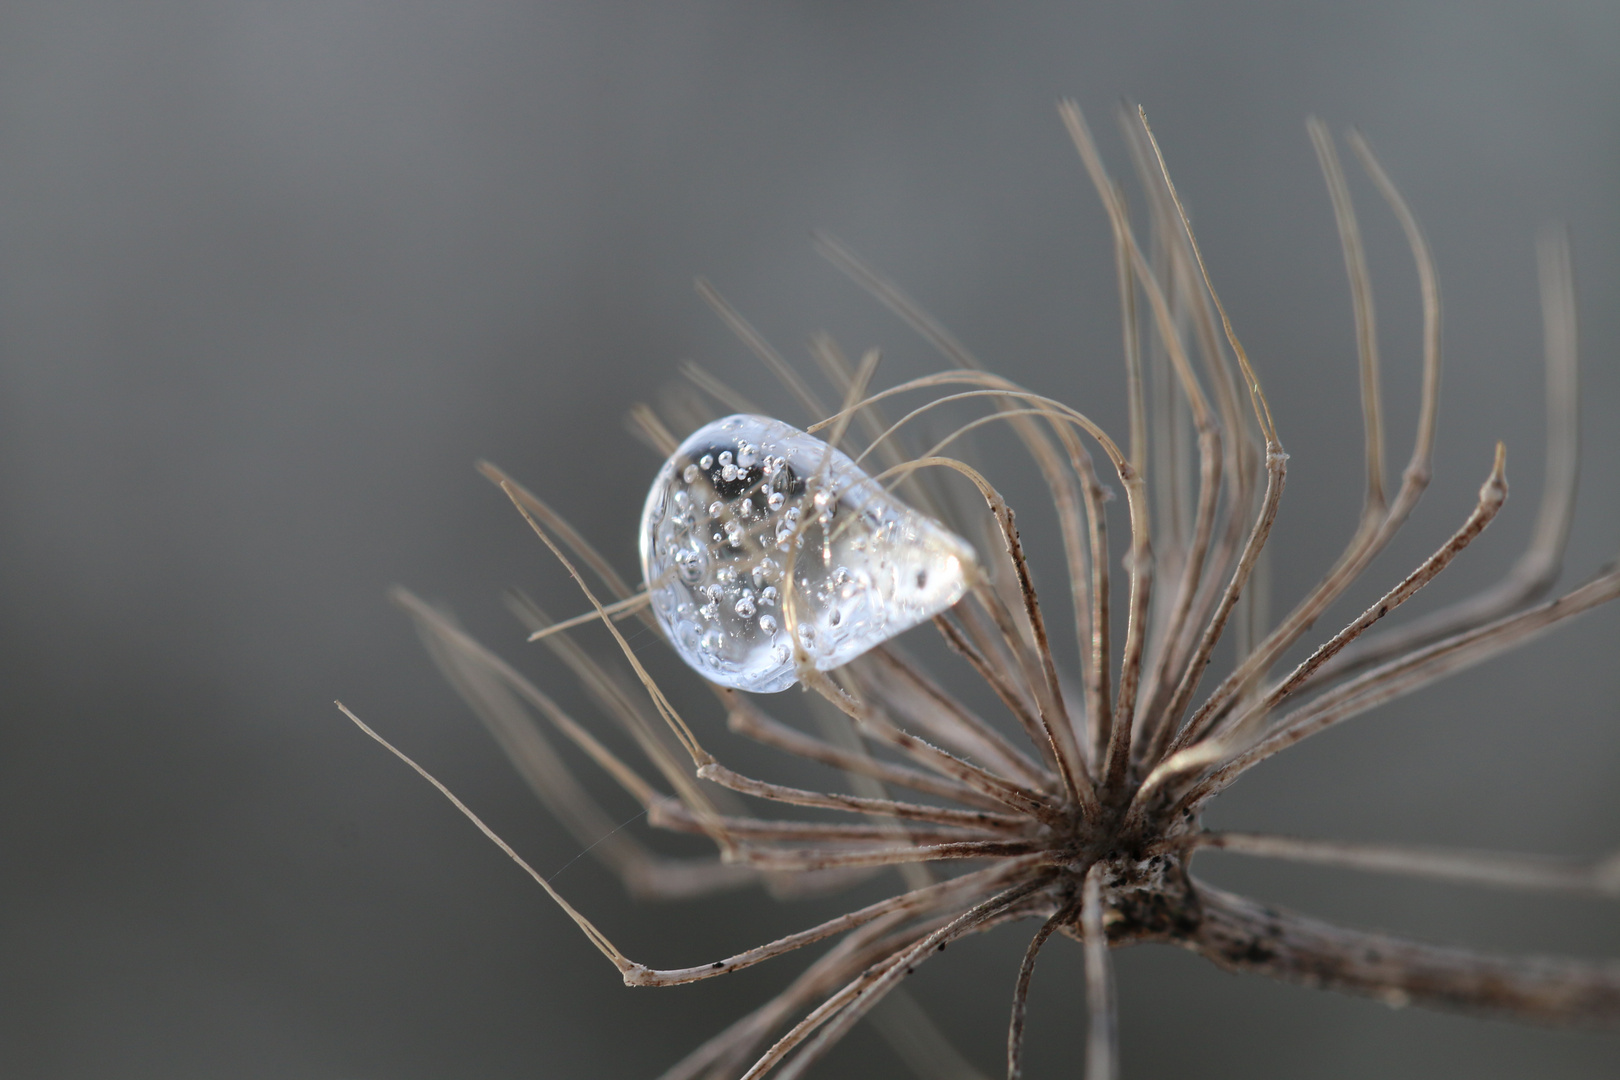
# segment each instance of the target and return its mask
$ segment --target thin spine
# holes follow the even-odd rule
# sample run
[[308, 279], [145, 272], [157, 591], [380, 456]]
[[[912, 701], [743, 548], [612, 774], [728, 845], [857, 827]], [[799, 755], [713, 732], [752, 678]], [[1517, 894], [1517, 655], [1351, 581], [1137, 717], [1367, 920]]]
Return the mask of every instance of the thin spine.
[[1279, 721], [1273, 732], [1193, 786], [1177, 805], [1182, 808], [1196, 808], [1256, 764], [1325, 729], [1515, 647], [1559, 623], [1620, 597], [1620, 568], [1610, 570], [1555, 600], [1458, 634], [1381, 665], [1311, 701]]
[[478, 461], [477, 471], [503, 490], [520, 508], [526, 515], [539, 520], [561, 540], [563, 544], [597, 575], [617, 602], [632, 596], [636, 590], [631, 588], [604, 557], [563, 517], [542, 500], [495, 465], [487, 461]]
[[1306, 123], [1330, 195], [1351, 293], [1360, 372], [1366, 464], [1366, 489], [1363, 512], [1365, 517], [1381, 517], [1387, 506], [1384, 492], [1383, 437], [1379, 358], [1373, 295], [1361, 237], [1346, 179], [1331, 136], [1319, 119], [1312, 117]]
[[[1088, 656], [1082, 644], [1080, 667], [1084, 685], [1100, 684], [1104, 704], [1107, 700], [1107, 617], [1108, 558], [1105, 536], [1099, 550], [1099, 530], [1106, 530], [1101, 489], [1085, 448], [1058, 431], [1076, 475], [1091, 550], [1089, 559], [1081, 546], [1079, 516], [1074, 489], [1034, 422], [1014, 420], [1016, 432], [1035, 458], [1053, 498], [1065, 552], [1078, 641], [1084, 643], [1102, 637], [1102, 664], [1099, 672], [1095, 646]], [[817, 234], [816, 247], [830, 262], [904, 321], [949, 360], [964, 369], [983, 372], [985, 367], [961, 342], [899, 288], [872, 268], [849, 248], [827, 234]], [[1102, 723], [1106, 709], [1090, 708], [1087, 715], [1093, 723]]]
[[639, 402], [632, 405], [626, 417], [627, 428], [661, 457], [668, 457], [679, 447], [679, 441], [670, 431], [655, 411], [648, 404]]
[[[1000, 841], [1006, 838], [989, 829], [967, 829], [960, 826], [903, 824], [894, 821], [845, 823], [722, 815], [720, 820], [729, 835], [756, 845], [763, 841], [786, 843], [806, 842], [871, 844], [880, 841], [916, 844], [964, 841]], [[656, 804], [647, 815], [648, 823], [654, 827], [670, 831], [703, 834], [705, 824], [678, 800], [669, 799]]]
[[944, 905], [960, 903], [970, 897], [981, 896], [997, 886], [1009, 872], [1007, 865], [975, 871], [874, 903], [721, 960], [682, 968], [656, 969], [634, 964], [633, 980], [627, 976], [626, 984], [632, 986], [669, 986], [685, 984], [731, 973], [892, 916], [914, 917]]
[[[1151, 747], [1162, 753], [1161, 730], [1166, 724], [1168, 703], [1201, 638], [1200, 627], [1205, 626], [1222, 590], [1221, 585], [1238, 559], [1245, 532], [1244, 524], [1254, 495], [1253, 476], [1259, 473], [1235, 387], [1241, 376], [1228, 361], [1215, 326], [1208, 293], [1200, 280], [1188, 242], [1140, 118], [1122, 106], [1117, 116], [1142, 186], [1149, 194], [1150, 215], [1169, 252], [1171, 285], [1191, 304], [1193, 324], [1204, 365], [1214, 389], [1219, 416], [1214, 432], [1222, 433], [1219, 477], [1206, 477], [1201, 463], [1199, 522], [1205, 510], [1201, 500], [1231, 479], [1219, 541], [1204, 559], [1203, 579], [1188, 608], [1168, 621], [1155, 680], [1138, 726], [1135, 758], [1152, 759]], [[1201, 550], [1196, 538], [1189, 548], [1189, 557]], [[1183, 580], [1193, 577], [1184, 567]]]
[[530, 642], [537, 642], [553, 634], [563, 632], [596, 622], [605, 615], [615, 621], [620, 621], [637, 614], [651, 603], [651, 594], [643, 590], [625, 599], [603, 606], [601, 615], [595, 610], [532, 631], [526, 639]]
[[916, 863], [953, 860], [1003, 858], [1032, 854], [1043, 850], [1035, 840], [966, 840], [942, 843], [858, 848], [784, 848], [762, 847], [744, 842], [737, 843], [735, 857], [746, 864], [764, 869], [801, 871], [835, 868], [894, 866]]
[[1402, 605], [1443, 571], [1492, 522], [1506, 500], [1505, 446], [1498, 442], [1491, 472], [1480, 490], [1476, 505], [1462, 526], [1424, 562], [1332, 638], [1319, 647], [1243, 713], [1233, 713], [1231, 723], [1216, 726], [1206, 738], [1166, 757], [1142, 785], [1141, 798], [1145, 799], [1171, 777], [1221, 760], [1246, 741], [1271, 712], [1309, 679], [1314, 672], [1382, 618]]
[[889, 990], [927, 958], [952, 941], [974, 931], [981, 924], [1044, 886], [1044, 879], [1015, 886], [975, 906], [945, 926], [934, 931], [890, 962], [880, 971], [860, 985], [834, 1010], [780, 1041], [777, 1046], [788, 1045], [772, 1060], [768, 1053], [741, 1080], [755, 1080], [769, 1070], [781, 1056], [802, 1042], [806, 1045], [781, 1074], [782, 1080], [793, 1080], [835, 1043]]
[[642, 665], [625, 639], [610, 619], [606, 617], [604, 607], [557, 544], [529, 511], [514, 485], [508, 481], [503, 481], [500, 485], [532, 529], [564, 567], [596, 610], [650, 696], [658, 710], [691, 758], [694, 765], [700, 767], [712, 762], [713, 758], [701, 746], [694, 735]]
[[1620, 861], [1613, 855], [1592, 862], [1536, 855], [1451, 849], [1428, 846], [1366, 843], [1235, 832], [1205, 832], [1196, 837], [1196, 846], [1253, 856], [1452, 883], [1522, 891], [1595, 895], [1620, 899]]
[[812, 418], [824, 415], [827, 409], [785, 360], [754, 327], [731, 306], [706, 279], [700, 278], [694, 283], [697, 293], [716, 313], [728, 327], [789, 390]]
[[1007, 1039], [1007, 1080], [1023, 1080], [1023, 1051], [1028, 994], [1036, 960], [1040, 952], [1052, 935], [1076, 913], [1072, 904], [1062, 908], [1043, 923], [1030, 942], [1023, 956], [1016, 981]]
[[[905, 682], [926, 703], [904, 711], [930, 726], [930, 730], [958, 752], [979, 755], [1011, 777], [1016, 776], [1028, 787], [1042, 791], [1055, 783], [1056, 778], [1031, 760], [998, 732], [949, 694], [893, 646], [887, 644], [873, 649], [868, 655], [869, 666], [889, 672], [891, 679]], [[903, 708], [903, 703], [897, 699], [896, 705]]]
[[702, 778], [743, 794], [796, 805], [880, 815], [945, 825], [958, 825], [970, 828], [996, 828], [1016, 832], [1027, 829], [1028, 817], [983, 810], [967, 810], [937, 807], [888, 799], [876, 799], [838, 793], [824, 793], [756, 780], [737, 773], [717, 762], [699, 768], [698, 775]]
[[884, 783], [903, 787], [981, 808], [1001, 810], [1004, 804], [954, 779], [858, 754], [804, 733], [765, 714], [750, 701], [739, 696], [728, 701], [728, 727], [731, 731], [790, 754], [849, 772], [865, 775]]
[[[1286, 476], [1285, 456], [1262, 387], [1211, 279], [1184, 206], [1175, 187], [1163, 155], [1143, 110], [1137, 109], [1138, 118], [1184, 232], [1205, 289], [1216, 308], [1224, 334], [1238, 362], [1265, 445], [1266, 485], [1260, 509], [1228, 586], [1178, 684], [1157, 741], [1162, 743], [1174, 732], [1225, 625], [1269, 535]], [[1151, 747], [1146, 761], [1155, 763], [1163, 752], [1157, 744]]]
[[1119, 1070], [1118, 1016], [1110, 949], [1103, 920], [1101, 876], [1104, 871], [1102, 864], [1097, 862], [1088, 870], [1082, 887], [1081, 920], [1083, 939], [1087, 1004], [1089, 1019], [1086, 1053], [1085, 1080], [1116, 1080]]
[[[660, 1076], [657, 1080], [730, 1080], [757, 1052], [760, 1044], [814, 999], [847, 982], [851, 977], [893, 952], [900, 940], [894, 928], [906, 920], [904, 914], [881, 919], [853, 932], [808, 967], [780, 993], [701, 1044]], [[927, 930], [912, 931], [905, 944]]]
[[[1057, 758], [1067, 794], [1092, 814], [1096, 809], [1096, 794], [1086, 763], [1078, 748], [1073, 727], [1069, 724], [1039, 609], [1010, 510], [1000, 495], [978, 471], [955, 459], [943, 457], [928, 457], [904, 464], [905, 473], [923, 468], [942, 467], [953, 469], [971, 481], [989, 504], [1015, 572], [1031, 630], [1034, 635], [1035, 670], [1026, 672], [1026, 677], [1035, 693], [1043, 729]], [[1026, 661], [1022, 638], [1010, 633], [1009, 640], [1022, 661]], [[990, 593], [982, 580], [976, 588], [982, 597]], [[886, 473], [874, 479], [886, 479]]]
[[[650, 853], [628, 834], [619, 830], [617, 822], [582, 787], [535, 722], [529, 709], [503, 678], [475, 654], [459, 648], [421, 620], [415, 620], [425, 647], [444, 675], [485, 726], [528, 787], [576, 839], [579, 844], [628, 883], [636, 871], [635, 864], [651, 858]], [[645, 812], [662, 799], [658, 792], [591, 739], [594, 759], [604, 761]], [[562, 717], [572, 727], [572, 718]]]
[[1198, 739], [1234, 705], [1246, 688], [1253, 685], [1366, 568], [1403, 525], [1425, 490], [1430, 478], [1439, 382], [1438, 289], [1433, 280], [1432, 260], [1412, 218], [1397, 195], [1390, 201], [1406, 230], [1418, 266], [1425, 304], [1425, 345], [1423, 386], [1419, 423], [1411, 459], [1398, 492], [1381, 516], [1369, 508], [1348, 545], [1321, 581], [1295, 607], [1255, 651], [1211, 695], [1169, 749], [1172, 753]]
[[492, 842], [532, 877], [577, 925], [591, 943], [609, 959], [621, 973], [628, 973], [637, 966], [620, 952], [587, 918], [565, 900], [552, 885], [518, 854], [442, 783], [362, 721], [341, 702], [335, 702], [338, 708], [363, 732], [381, 745], [425, 779]]
[[[681, 798], [702, 815], [717, 814], [714, 804], [694, 781], [691, 772], [680, 760], [679, 748], [670, 744], [669, 735], [646, 715], [632, 689], [608, 671], [604, 664], [564, 633], [543, 639], [545, 646], [567, 665], [597, 704], [620, 725]], [[527, 596], [510, 590], [506, 596], [507, 606], [527, 628], [536, 629], [549, 621], [549, 616]]]
[[1042, 795], [954, 755], [898, 728], [876, 711], [869, 703], [854, 696], [823, 673], [817, 671], [808, 685], [850, 718], [863, 736], [899, 751], [946, 776], [959, 780], [1015, 811], [1045, 817], [1055, 812]]
[[1504, 579], [1485, 591], [1360, 644], [1364, 647], [1348, 651], [1319, 675], [1321, 681], [1347, 675], [1403, 652], [1507, 613], [1546, 594], [1558, 577], [1570, 532], [1579, 472], [1579, 375], [1575, 302], [1567, 236], [1560, 230], [1548, 230], [1537, 241], [1543, 314], [1547, 433], [1543, 490], [1531, 542]]
[[739, 392], [735, 388], [694, 361], [686, 360], [678, 363], [678, 372], [696, 388], [712, 397], [730, 412], [737, 414], [759, 414], [763, 411], [754, 403]]
[[[1056, 765], [1056, 759], [1039, 720], [1037, 707], [1025, 699], [1018, 689], [1004, 674], [1004, 669], [991, 662], [967, 636], [964, 631], [943, 614], [935, 617], [934, 622], [950, 648], [965, 659], [1002, 701], [1037, 748]], [[981, 598], [975, 595], [972, 600], [982, 603]], [[958, 615], [967, 615], [966, 611], [959, 609]], [[967, 604], [962, 607], [972, 610]]]

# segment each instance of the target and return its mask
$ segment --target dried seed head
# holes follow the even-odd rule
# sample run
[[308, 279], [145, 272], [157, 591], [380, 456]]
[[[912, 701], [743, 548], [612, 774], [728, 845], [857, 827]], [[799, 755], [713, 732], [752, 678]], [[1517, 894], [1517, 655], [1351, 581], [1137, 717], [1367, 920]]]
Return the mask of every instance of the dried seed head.
[[[638, 593], [540, 500], [487, 467], [591, 600], [592, 613], [558, 624], [524, 601], [514, 607], [633, 737], [674, 795], [665, 794], [515, 670], [407, 593], [400, 596], [443, 668], [578, 839], [642, 893], [684, 897], [756, 880], [776, 891], [846, 884], [897, 866], [907, 891], [753, 949], [693, 967], [655, 971], [626, 958], [546, 881], [540, 882], [633, 986], [671, 985], [715, 976], [837, 938], [790, 988], [686, 1057], [666, 1077], [800, 1075], [917, 966], [958, 938], [1018, 919], [1041, 919], [1014, 986], [1007, 1075], [1020, 1076], [1026, 995], [1037, 954], [1055, 932], [1082, 940], [1090, 1014], [1087, 1077], [1117, 1073], [1110, 948], [1142, 941], [1173, 941], [1229, 967], [1396, 1001], [1504, 1015], [1531, 1022], [1620, 1026], [1620, 971], [1596, 963], [1507, 960], [1343, 929], [1227, 894], [1194, 877], [1190, 862], [1202, 847], [1479, 885], [1620, 896], [1619, 865], [1205, 831], [1201, 808], [1255, 764], [1324, 729], [1500, 653], [1620, 594], [1620, 565], [1542, 604], [1561, 564], [1575, 479], [1575, 320], [1567, 248], [1556, 238], [1543, 244], [1552, 479], [1531, 549], [1502, 586], [1389, 631], [1383, 622], [1437, 576], [1491, 523], [1508, 494], [1500, 445], [1472, 512], [1430, 557], [1286, 673], [1273, 670], [1401, 529], [1429, 480], [1439, 379], [1438, 292], [1431, 255], [1408, 208], [1359, 136], [1350, 145], [1406, 231], [1418, 269], [1425, 309], [1422, 397], [1411, 457], [1393, 494], [1386, 492], [1376, 333], [1356, 222], [1332, 138], [1314, 121], [1311, 131], [1335, 206], [1357, 318], [1368, 470], [1361, 524], [1326, 576], [1269, 628], [1254, 579], [1282, 491], [1287, 461], [1261, 387], [1218, 297], [1145, 119], [1127, 123], [1160, 249], [1146, 256], [1077, 107], [1065, 102], [1062, 116], [1115, 227], [1133, 427], [1125, 450], [1078, 410], [991, 375], [927, 314], [840, 243], [822, 238], [826, 255], [942, 350], [953, 370], [867, 395], [876, 353], [854, 370], [825, 337], [814, 348], [846, 406], [805, 433], [766, 417], [737, 414], [703, 427], [673, 450], [648, 495], [640, 540], [646, 589]], [[1047, 480], [1062, 533], [1082, 691], [1067, 692], [1012, 511], [983, 472], [946, 453], [963, 432], [1005, 424]], [[716, 685], [733, 733], [844, 771], [850, 791], [814, 791], [744, 776], [715, 760], [661, 692], [613, 623], [634, 616], [660, 627], [674, 651]], [[532, 711], [601, 766], [644, 807], [653, 826], [708, 835], [720, 857], [702, 862], [662, 859], [606, 821], [530, 720]], [[930, 617], [950, 648], [986, 681], [1007, 715], [981, 718], [890, 641]], [[737, 690], [779, 691], [798, 679], [848, 717], [843, 736], [823, 738], [778, 721]], [[976, 520], [953, 518], [938, 491], [916, 484], [917, 511], [886, 489], [932, 471], [965, 476], [981, 498]], [[1155, 423], [1189, 422], [1197, 435], [1197, 479], [1147, 457]], [[912, 419], [954, 403], [987, 410], [929, 449], [903, 449]], [[703, 295], [813, 412], [815, 394], [707, 284]], [[714, 786], [766, 801], [848, 813], [839, 821], [747, 817], [715, 794]], [[1112, 573], [1103, 471], [1123, 489], [1130, 545], [1121, 582]], [[635, 675], [633, 682], [560, 631], [601, 619]], [[1202, 700], [1195, 700], [1217, 645], [1235, 621], [1243, 630], [1234, 666]], [[1168, 378], [1148, 378], [1140, 349], [1152, 334], [1170, 361]], [[1181, 527], [1150, 520], [1151, 495], [1190, 514]], [[836, 448], [857, 421], [871, 441], [854, 459]], [[902, 394], [928, 397], [894, 424], [882, 412]], [[978, 556], [935, 517], [991, 539]], [[643, 409], [638, 422], [669, 451], [668, 428]], [[1114, 604], [1124, 606], [1125, 637], [1113, 647]], [[872, 454], [888, 467], [871, 477], [857, 464]], [[601, 603], [576, 560], [613, 596]]]

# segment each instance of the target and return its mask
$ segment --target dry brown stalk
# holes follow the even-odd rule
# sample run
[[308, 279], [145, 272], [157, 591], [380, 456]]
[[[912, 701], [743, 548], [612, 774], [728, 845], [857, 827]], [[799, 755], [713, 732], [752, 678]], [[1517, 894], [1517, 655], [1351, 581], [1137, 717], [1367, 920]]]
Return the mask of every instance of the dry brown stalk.
[[[650, 616], [640, 593], [538, 497], [483, 465], [590, 600], [589, 614], [557, 623], [524, 600], [514, 604], [528, 631], [568, 664], [674, 793], [660, 789], [510, 666], [408, 593], [398, 594], [438, 661], [532, 786], [588, 849], [639, 893], [679, 897], [758, 882], [779, 895], [847, 885], [892, 866], [904, 871], [907, 891], [727, 958], [661, 971], [628, 959], [545, 879], [531, 873], [633, 986], [667, 986], [718, 976], [818, 943], [839, 939], [787, 989], [671, 1067], [664, 1079], [799, 1077], [922, 962], [955, 939], [1023, 918], [1041, 919], [1014, 984], [1006, 1075], [1020, 1078], [1029, 979], [1043, 946], [1059, 932], [1082, 942], [1089, 1012], [1085, 1076], [1102, 1080], [1120, 1075], [1111, 949], [1143, 941], [1177, 944], [1232, 969], [1381, 999], [1554, 1025], [1620, 1028], [1620, 966], [1605, 962], [1495, 957], [1331, 925], [1211, 888], [1191, 872], [1202, 848], [1477, 886], [1620, 897], [1620, 855], [1590, 862], [1205, 830], [1202, 807], [1256, 764], [1331, 726], [1512, 648], [1620, 595], [1620, 562], [1536, 607], [1557, 578], [1570, 528], [1577, 463], [1575, 311], [1568, 245], [1555, 233], [1541, 243], [1549, 415], [1548, 483], [1531, 546], [1505, 582], [1475, 598], [1388, 632], [1380, 623], [1446, 569], [1502, 510], [1508, 491], [1501, 444], [1472, 512], [1431, 556], [1285, 674], [1273, 670], [1404, 525], [1430, 479], [1440, 372], [1439, 297], [1433, 257], [1404, 201], [1359, 134], [1349, 145], [1403, 228], [1417, 266], [1424, 311], [1421, 400], [1414, 447], [1397, 489], [1387, 495], [1377, 325], [1357, 219], [1333, 138], [1314, 120], [1309, 131], [1330, 192], [1352, 294], [1365, 434], [1366, 487], [1361, 522], [1331, 569], [1268, 633], [1252, 625], [1231, 670], [1198, 702], [1215, 649], [1242, 608], [1279, 509], [1287, 459], [1263, 391], [1217, 292], [1145, 118], [1125, 119], [1154, 234], [1144, 247], [1076, 105], [1064, 102], [1061, 116], [1108, 214], [1115, 245], [1131, 425], [1127, 450], [1078, 410], [989, 373], [945, 328], [839, 241], [820, 237], [822, 253], [937, 347], [952, 369], [868, 394], [877, 353], [853, 366], [827, 336], [811, 349], [842, 407], [831, 416], [801, 376], [706, 282], [700, 294], [838, 444], [858, 421], [887, 485], [902, 486], [933, 513], [949, 516], [939, 475], [966, 477], [979, 499], [980, 521], [953, 520], [959, 533], [993, 537], [968, 599], [934, 621], [947, 646], [987, 683], [1008, 716], [981, 718], [893, 642], [827, 674], [800, 661], [800, 680], [834, 708], [842, 728], [815, 735], [767, 715], [758, 698], [718, 690], [731, 733], [844, 773], [853, 791], [820, 791], [744, 776], [705, 749], [614, 624]], [[1007, 423], [1051, 489], [1080, 649], [1077, 691], [1067, 691], [1012, 510], [982, 472], [946, 452], [966, 432]], [[642, 806], [652, 827], [711, 837], [719, 859], [666, 860], [620, 829], [561, 763], [548, 734], [572, 742]], [[1123, 646], [1114, 655], [1106, 500], [1086, 439], [1121, 482], [1129, 530]], [[954, 1054], [916, 1052], [939, 1036], [909, 999], [880, 1025], [918, 1061], [967, 1069]], [[925, 412], [988, 405], [929, 450], [904, 445]], [[737, 798], [858, 815], [865, 820], [799, 820], [746, 813]], [[613, 637], [631, 674], [581, 648], [569, 632], [597, 622]], [[676, 444], [670, 424], [643, 405], [632, 424], [663, 453]], [[1196, 435], [1198, 470], [1151, 458], [1183, 436], [1165, 425]], [[726, 406], [742, 407], [731, 387], [692, 367], [687, 377]], [[424, 770], [412, 764], [515, 860], [529, 866]], [[922, 394], [926, 398], [890, 424], [880, 403]], [[1149, 482], [1163, 486], [1160, 523], [1150, 520]], [[608, 597], [600, 601], [575, 564], [591, 572]], [[1152, 592], [1157, 552], [1167, 591]]]

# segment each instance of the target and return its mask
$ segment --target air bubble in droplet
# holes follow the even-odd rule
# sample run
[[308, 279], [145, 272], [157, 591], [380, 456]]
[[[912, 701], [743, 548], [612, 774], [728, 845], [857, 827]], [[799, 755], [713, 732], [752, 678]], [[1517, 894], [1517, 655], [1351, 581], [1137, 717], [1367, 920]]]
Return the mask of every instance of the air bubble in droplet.
[[688, 464], [682, 472], [683, 479], [688, 484], [694, 483], [701, 474], [699, 467], [695, 464]]
[[777, 623], [775, 618], [767, 613], [759, 617], [758, 624], [761, 631], [768, 635], [774, 634], [777, 630]]
[[736, 460], [737, 465], [744, 469], [751, 469], [758, 461], [757, 447], [749, 443], [743, 442], [739, 444]]
[[753, 617], [756, 611], [756, 602], [751, 596], [745, 595], [737, 600], [734, 606], [735, 614], [744, 619], [749, 619]]
[[772, 512], [780, 511], [785, 501], [785, 496], [780, 491], [771, 491], [767, 496], [767, 509]]
[[731, 451], [722, 451], [717, 458], [718, 463], [722, 466], [730, 465], [733, 461], [733, 455]]
[[714, 461], [713, 455], [705, 453], [699, 459], [698, 464], [703, 471], [707, 471], [713, 467]]
[[724, 504], [721, 500], [716, 500], [707, 507], [709, 518], [719, 518], [722, 514], [724, 510]]

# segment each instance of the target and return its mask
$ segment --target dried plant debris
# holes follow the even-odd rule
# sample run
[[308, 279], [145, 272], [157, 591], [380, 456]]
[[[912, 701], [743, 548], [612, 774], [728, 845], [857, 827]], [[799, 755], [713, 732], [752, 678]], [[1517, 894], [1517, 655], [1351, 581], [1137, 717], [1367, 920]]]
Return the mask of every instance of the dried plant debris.
[[[902, 978], [953, 941], [1019, 919], [1037, 924], [1012, 992], [1006, 1075], [1020, 1077], [1027, 987], [1040, 950], [1055, 933], [1083, 943], [1090, 1014], [1085, 1076], [1097, 1080], [1119, 1073], [1110, 949], [1140, 942], [1173, 942], [1230, 969], [1392, 1001], [1556, 1025], [1620, 1027], [1620, 965], [1485, 955], [1331, 925], [1212, 888], [1189, 869], [1200, 848], [1484, 886], [1620, 897], [1620, 858], [1584, 863], [1533, 857], [1208, 831], [1201, 811], [1249, 769], [1307, 737], [1512, 648], [1620, 595], [1620, 566], [1546, 600], [1561, 567], [1576, 479], [1576, 335], [1569, 253], [1560, 233], [1541, 242], [1550, 436], [1546, 488], [1531, 546], [1506, 580], [1481, 595], [1385, 632], [1380, 623], [1444, 570], [1496, 517], [1507, 495], [1502, 447], [1486, 467], [1475, 507], [1420, 565], [1286, 672], [1278, 663], [1363, 573], [1408, 518], [1429, 480], [1440, 370], [1438, 291], [1432, 257], [1409, 209], [1359, 135], [1348, 143], [1403, 228], [1417, 265], [1424, 310], [1420, 411], [1411, 459], [1389, 492], [1373, 308], [1354, 210], [1333, 139], [1315, 122], [1309, 127], [1334, 205], [1356, 312], [1367, 478], [1360, 523], [1324, 578], [1272, 627], [1252, 599], [1288, 463], [1261, 386], [1218, 296], [1145, 117], [1122, 115], [1155, 238], [1145, 251], [1076, 105], [1060, 114], [1111, 219], [1124, 324], [1130, 431], [1123, 447], [1077, 409], [992, 375], [929, 315], [837, 241], [821, 238], [822, 253], [938, 348], [952, 369], [870, 394], [875, 352], [853, 364], [824, 336], [811, 349], [843, 402], [830, 410], [756, 331], [705, 284], [699, 291], [820, 422], [803, 432], [762, 416], [700, 369], [687, 374], [733, 415], [676, 441], [703, 420], [691, 402], [633, 413], [633, 426], [668, 459], [649, 494], [642, 538], [645, 585], [637, 590], [538, 497], [484, 465], [590, 601], [587, 615], [558, 624], [520, 597], [512, 607], [641, 750], [654, 774], [630, 764], [519, 672], [407, 592], [397, 594], [441, 666], [559, 820], [638, 895], [681, 898], [759, 883], [777, 896], [840, 888], [897, 867], [906, 891], [750, 950], [682, 969], [652, 970], [624, 955], [540, 875], [533, 875], [633, 986], [669, 986], [726, 974], [807, 946], [827, 945], [787, 988], [671, 1066], [663, 1080], [801, 1075], [889, 994], [878, 1025], [922, 1075], [974, 1075], [898, 988]], [[952, 454], [961, 434], [1004, 424], [1033, 458], [1057, 512], [1079, 657], [1058, 659], [1011, 509], [982, 472]], [[849, 790], [813, 791], [738, 774], [708, 751], [646, 670], [616, 624], [639, 618], [711, 681], [733, 732], [844, 773]], [[592, 758], [643, 807], [652, 826], [710, 837], [715, 857], [675, 859], [655, 854], [602, 810], [557, 756], [557, 736]], [[1007, 716], [982, 718], [890, 639], [930, 618], [952, 653], [985, 680]], [[848, 717], [839, 737], [778, 721], [742, 690], [777, 691], [797, 681]], [[919, 417], [948, 403], [980, 412], [935, 446], [908, 447]], [[1122, 572], [1111, 570], [1104, 473], [1119, 484], [1129, 536]], [[593, 657], [566, 631], [599, 620], [629, 665]], [[737, 797], [845, 813], [806, 819], [750, 816]], [[1205, 678], [1222, 637], [1236, 641], [1231, 671]], [[969, 481], [977, 508], [951, 501], [951, 471]], [[1178, 436], [1195, 449], [1195, 469], [1162, 449]]]

